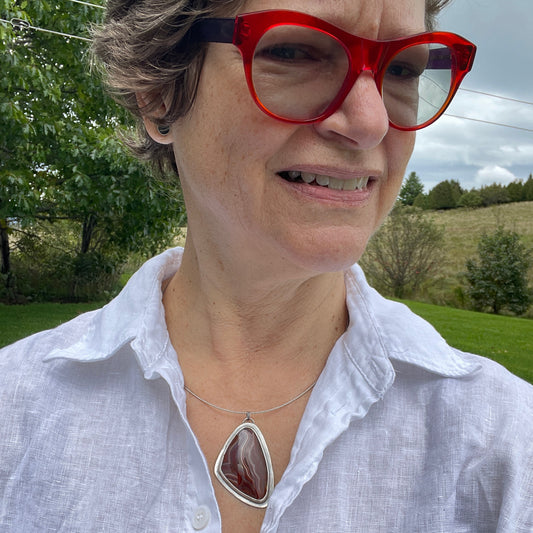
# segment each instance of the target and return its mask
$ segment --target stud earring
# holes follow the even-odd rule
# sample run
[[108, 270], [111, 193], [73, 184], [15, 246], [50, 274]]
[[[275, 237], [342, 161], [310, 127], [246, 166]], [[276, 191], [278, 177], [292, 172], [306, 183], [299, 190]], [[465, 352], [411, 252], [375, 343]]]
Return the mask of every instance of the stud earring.
[[170, 131], [170, 127], [167, 125], [158, 125], [157, 128], [158, 132], [162, 135], [164, 136], [168, 135]]

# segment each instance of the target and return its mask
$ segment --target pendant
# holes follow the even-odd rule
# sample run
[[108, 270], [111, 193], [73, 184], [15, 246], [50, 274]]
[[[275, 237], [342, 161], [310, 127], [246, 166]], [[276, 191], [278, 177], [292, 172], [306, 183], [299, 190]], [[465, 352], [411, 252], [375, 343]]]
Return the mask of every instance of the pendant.
[[234, 497], [251, 506], [258, 508], [266, 508], [274, 485], [273, 472], [270, 454], [264, 437], [259, 428], [247, 413], [246, 420], [234, 430], [225, 443], [215, 463], [214, 474], [221, 483]]

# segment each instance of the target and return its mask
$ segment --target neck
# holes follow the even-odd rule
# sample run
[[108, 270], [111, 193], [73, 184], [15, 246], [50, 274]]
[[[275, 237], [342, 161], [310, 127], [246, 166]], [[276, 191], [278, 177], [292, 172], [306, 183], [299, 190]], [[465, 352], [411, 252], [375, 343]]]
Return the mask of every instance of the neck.
[[[186, 245], [181, 267], [169, 284], [164, 294], [164, 303], [168, 329], [189, 387], [198, 393], [223, 382], [228, 398], [250, 397], [249, 389], [256, 391], [259, 398], [263, 389], [265, 394], [256, 407], [263, 408], [273, 396], [284, 399], [288, 391], [302, 390], [317, 378], [335, 342], [345, 329], [347, 318], [344, 289], [344, 277], [341, 272], [298, 277], [294, 275], [284, 277], [253, 268], [247, 261], [237, 260], [230, 265], [219, 260], [213, 261]], [[275, 395], [278, 387], [280, 395]]]

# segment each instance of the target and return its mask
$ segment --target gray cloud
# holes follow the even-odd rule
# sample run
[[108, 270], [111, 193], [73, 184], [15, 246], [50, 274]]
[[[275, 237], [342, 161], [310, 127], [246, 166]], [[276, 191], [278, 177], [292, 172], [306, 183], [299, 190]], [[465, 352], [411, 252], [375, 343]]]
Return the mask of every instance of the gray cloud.
[[[456, 0], [443, 14], [440, 21], [440, 29], [458, 33], [472, 41], [479, 47], [474, 68], [462, 84], [464, 88], [526, 101], [533, 102], [533, 7], [531, 0]], [[428, 190], [437, 183], [445, 179], [458, 179], [464, 187], [471, 188], [495, 182], [506, 183], [515, 179], [525, 179], [533, 170], [533, 132], [486, 124], [444, 116], [437, 123], [418, 133], [417, 145], [408, 169], [417, 172]], [[448, 110], [448, 114], [510, 125], [520, 128], [533, 130], [533, 105], [495, 98], [461, 90]]]

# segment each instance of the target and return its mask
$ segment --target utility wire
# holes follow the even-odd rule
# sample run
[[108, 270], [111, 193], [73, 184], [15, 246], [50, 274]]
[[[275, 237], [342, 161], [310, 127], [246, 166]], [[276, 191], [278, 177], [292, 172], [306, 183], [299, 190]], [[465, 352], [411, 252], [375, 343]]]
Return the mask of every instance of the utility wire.
[[461, 91], [473, 93], [487, 96], [500, 99], [511, 101], [515, 102], [529, 105], [533, 105], [533, 102], [502, 96], [476, 90], [461, 87], [459, 90]]
[[15, 18], [10, 21], [4, 19], [0, 19], [0, 22], [6, 23], [11, 25], [15, 30], [26, 29], [30, 29], [60, 36], [70, 38], [91, 42], [91, 39], [83, 37], [60, 32], [38, 27], [32, 26], [26, 21], [22, 19], [17, 19]]
[[493, 125], [505, 127], [514, 129], [533, 133], [533, 129], [530, 129], [522, 127], [516, 126], [495, 122], [479, 119], [468, 117], [461, 116], [448, 113], [444, 113], [445, 116], [466, 120], [483, 123]]
[[103, 6], [90, 3], [79, 0], [68, 0], [71, 2], [84, 5], [91, 7], [102, 9], [105, 9], [105, 7]]

